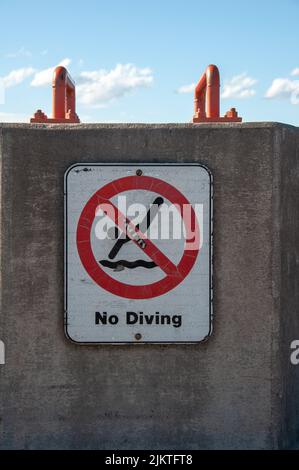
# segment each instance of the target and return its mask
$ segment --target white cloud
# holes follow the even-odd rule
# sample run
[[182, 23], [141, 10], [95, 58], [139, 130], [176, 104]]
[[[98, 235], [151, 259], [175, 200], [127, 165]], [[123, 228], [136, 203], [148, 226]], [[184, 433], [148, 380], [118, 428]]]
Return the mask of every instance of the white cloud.
[[21, 83], [27, 78], [31, 76], [35, 73], [35, 69], [31, 68], [33, 67], [30, 67], [26, 68], [22, 68], [14, 70], [13, 70], [7, 75], [1, 78], [1, 82], [4, 87], [5, 88], [9, 88], [17, 85]]
[[277, 78], [273, 80], [271, 85], [264, 96], [269, 99], [274, 99], [276, 98], [281, 99], [288, 99], [293, 104], [299, 104], [299, 80], [292, 80], [288, 78]]
[[[76, 90], [77, 92], [78, 100], [81, 104], [91, 106], [95, 108], [103, 107], [113, 100], [142, 87], [149, 87], [153, 81], [153, 74], [150, 68], [139, 68], [132, 64], [118, 64], [114, 69], [110, 70], [85, 71], [80, 73]], [[6, 77], [0, 77], [1, 92], [0, 100], [4, 102], [4, 93], [5, 89], [19, 84], [24, 81], [27, 77], [32, 77], [31, 86], [38, 87], [51, 84], [54, 67], [39, 71], [30, 67], [11, 71]], [[72, 62], [67, 57], [58, 64], [66, 67]]]
[[25, 57], [31, 57], [32, 55], [32, 53], [23, 46], [19, 49], [19, 50], [13, 53], [10, 53], [6, 55], [6, 58], [10, 58]]
[[0, 112], [0, 122], [7, 123], [12, 123], [25, 122], [29, 123], [30, 119], [30, 117], [22, 114], [12, 113]]
[[249, 76], [245, 73], [235, 76], [230, 80], [225, 82], [223, 87], [222, 98], [246, 98], [254, 96], [256, 92], [253, 88], [258, 81]]
[[85, 105], [90, 105], [94, 107], [102, 107], [116, 98], [119, 98], [136, 89], [143, 87], [147, 87], [151, 85], [153, 81], [153, 77], [151, 69], [147, 68], [139, 68], [131, 64], [118, 64], [115, 68], [109, 71], [103, 69], [96, 71], [88, 71], [82, 72], [81, 71], [76, 89], [79, 102]]
[[195, 90], [196, 83], [192, 83], [188, 85], [184, 85], [180, 87], [176, 90], [176, 93], [183, 94], [189, 93], [193, 93]]
[[[222, 98], [245, 98], [250, 97], [255, 95], [255, 91], [253, 87], [258, 81], [250, 77], [245, 73], [233, 77], [231, 80], [225, 82], [223, 87]], [[180, 94], [193, 93], [195, 89], [196, 83], [192, 83], [190, 84], [181, 86], [175, 91]]]
[[[42, 70], [36, 73], [31, 83], [31, 86], [36, 87], [44, 86], [47, 85], [51, 84], [53, 75], [53, 72], [56, 66], [54, 66], [47, 69], [43, 70]], [[61, 61], [61, 62], [56, 65], [58, 66], [62, 66], [67, 67], [71, 62], [70, 58], [66, 58]]]
[[[284, 99], [289, 100], [292, 104], [297, 105], [299, 104], [299, 79], [295, 79], [286, 77], [282, 78], [277, 78], [273, 80], [271, 85], [266, 92], [265, 98], [272, 99]], [[290, 75], [291, 77], [295, 77], [299, 76], [299, 67], [294, 68]]]

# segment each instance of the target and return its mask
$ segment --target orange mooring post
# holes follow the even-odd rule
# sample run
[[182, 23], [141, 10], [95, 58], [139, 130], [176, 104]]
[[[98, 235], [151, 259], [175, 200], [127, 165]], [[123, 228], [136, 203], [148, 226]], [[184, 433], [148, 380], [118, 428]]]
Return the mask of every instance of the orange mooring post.
[[33, 123], [81, 123], [76, 113], [76, 97], [75, 84], [66, 68], [60, 66], [55, 69], [53, 76], [53, 81], [52, 85], [53, 91], [53, 117], [49, 118], [40, 110], [37, 111], [30, 122]]
[[214, 65], [209, 65], [206, 70], [206, 71], [199, 81], [195, 89], [195, 97], [194, 101], [195, 109], [195, 113], [193, 117], [193, 123], [210, 122], [241, 122], [242, 118], [238, 117], [238, 114], [235, 108], [231, 108], [224, 117], [220, 117], [220, 76], [219, 69]]

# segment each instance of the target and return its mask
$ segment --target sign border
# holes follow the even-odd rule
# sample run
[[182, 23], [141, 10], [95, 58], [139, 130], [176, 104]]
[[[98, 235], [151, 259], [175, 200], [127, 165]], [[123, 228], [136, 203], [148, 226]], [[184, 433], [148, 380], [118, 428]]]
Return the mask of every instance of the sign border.
[[[125, 346], [132, 345], [143, 345], [147, 344], [158, 345], [190, 345], [199, 344], [205, 341], [211, 336], [213, 329], [213, 233], [213, 176], [209, 168], [203, 164], [195, 162], [187, 162], [181, 163], [171, 162], [163, 163], [147, 162], [143, 163], [139, 162], [119, 162], [101, 162], [97, 163], [79, 162], [68, 167], [64, 174], [64, 332], [68, 340], [77, 345], [85, 346], [92, 345], [96, 346], [107, 345], [121, 345]], [[68, 212], [67, 214], [68, 196], [68, 175], [75, 167], [94, 167], [134, 167], [137, 169], [143, 167], [163, 167], [167, 166], [176, 167], [189, 167], [193, 166], [203, 168], [208, 174], [210, 182], [209, 209], [210, 209], [209, 236], [209, 275], [209, 331], [206, 337], [198, 341], [121, 341], [117, 342], [107, 341], [82, 342], [74, 340], [68, 333], [68, 308], [67, 304], [68, 292], [67, 278], [68, 274], [68, 256], [67, 249], [68, 243], [67, 224]]]

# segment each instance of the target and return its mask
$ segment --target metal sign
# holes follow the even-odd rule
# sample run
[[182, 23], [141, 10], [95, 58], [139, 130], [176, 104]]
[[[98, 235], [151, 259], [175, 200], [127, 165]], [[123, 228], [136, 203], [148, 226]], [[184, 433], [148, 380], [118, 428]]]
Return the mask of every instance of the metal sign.
[[78, 343], [193, 343], [203, 341], [211, 334], [212, 302], [211, 258], [212, 254], [212, 187], [211, 174], [205, 167], [195, 164], [173, 165], [89, 164], [75, 164], [65, 173], [65, 329], [68, 337]]

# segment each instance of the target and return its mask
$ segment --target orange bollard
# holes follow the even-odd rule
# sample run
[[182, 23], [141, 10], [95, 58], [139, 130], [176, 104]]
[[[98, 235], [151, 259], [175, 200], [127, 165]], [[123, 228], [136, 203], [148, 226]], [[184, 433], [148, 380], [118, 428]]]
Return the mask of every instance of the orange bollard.
[[195, 88], [194, 109], [193, 123], [208, 122], [242, 122], [242, 118], [239, 117], [235, 107], [228, 111], [224, 117], [220, 117], [220, 76], [219, 69], [214, 65], [209, 65]]
[[66, 68], [60, 66], [55, 69], [53, 76], [52, 88], [53, 90], [53, 114], [52, 118], [48, 118], [41, 110], [38, 110], [30, 121], [32, 123], [80, 123], [80, 120], [76, 113], [76, 97], [75, 84]]

